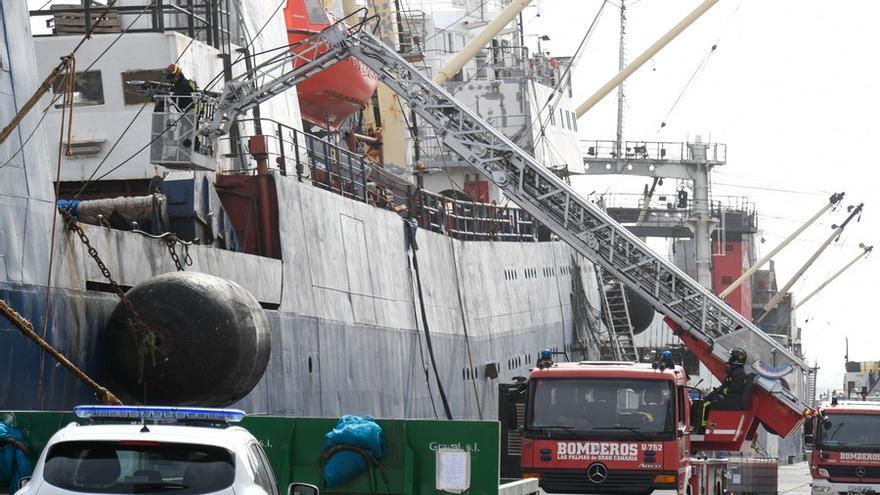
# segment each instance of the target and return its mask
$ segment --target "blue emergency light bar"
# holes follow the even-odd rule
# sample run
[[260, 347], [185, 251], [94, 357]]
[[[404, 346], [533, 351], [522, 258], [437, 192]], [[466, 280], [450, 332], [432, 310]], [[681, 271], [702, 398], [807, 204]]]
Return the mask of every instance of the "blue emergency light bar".
[[83, 419], [119, 419], [142, 420], [175, 421], [206, 421], [239, 422], [247, 415], [244, 411], [236, 409], [225, 409], [185, 407], [137, 406], [100, 406], [84, 405], [73, 408], [76, 416]]

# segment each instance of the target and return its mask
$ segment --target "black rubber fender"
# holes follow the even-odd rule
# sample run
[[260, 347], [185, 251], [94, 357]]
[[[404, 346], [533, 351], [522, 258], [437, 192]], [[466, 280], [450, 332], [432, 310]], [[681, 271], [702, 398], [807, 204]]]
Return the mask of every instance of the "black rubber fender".
[[127, 292], [126, 296], [148, 328], [144, 332], [121, 301], [116, 305], [106, 325], [104, 336], [107, 370], [110, 377], [136, 402], [163, 405], [222, 407], [235, 403], [247, 395], [261, 379], [268, 364], [271, 351], [270, 329], [267, 317], [255, 297], [237, 283], [211, 275], [189, 271], [163, 274], [141, 283]]

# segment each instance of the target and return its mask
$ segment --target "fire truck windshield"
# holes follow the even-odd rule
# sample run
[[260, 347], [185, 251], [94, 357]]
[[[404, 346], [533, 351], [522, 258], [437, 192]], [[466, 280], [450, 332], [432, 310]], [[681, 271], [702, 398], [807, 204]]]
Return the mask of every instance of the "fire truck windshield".
[[880, 414], [828, 414], [831, 424], [829, 429], [819, 426], [816, 441], [818, 447], [829, 449], [852, 448], [876, 447], [880, 446]]
[[666, 436], [674, 433], [674, 418], [673, 384], [665, 380], [626, 380], [603, 378], [541, 378], [531, 383], [528, 425], [529, 430], [561, 430], [567, 433], [609, 438], [637, 438]]

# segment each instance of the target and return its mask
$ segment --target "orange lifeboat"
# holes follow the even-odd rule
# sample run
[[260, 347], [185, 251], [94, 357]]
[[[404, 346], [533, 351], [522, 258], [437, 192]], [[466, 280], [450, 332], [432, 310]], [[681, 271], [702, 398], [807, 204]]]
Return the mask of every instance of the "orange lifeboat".
[[[363, 108], [370, 101], [378, 82], [376, 75], [356, 59], [349, 57], [297, 85], [298, 96], [302, 118], [308, 122], [335, 130], [347, 117]], [[319, 32], [329, 26], [332, 18], [324, 9], [320, 0], [289, 0], [284, 10], [289, 43], [293, 45]]]

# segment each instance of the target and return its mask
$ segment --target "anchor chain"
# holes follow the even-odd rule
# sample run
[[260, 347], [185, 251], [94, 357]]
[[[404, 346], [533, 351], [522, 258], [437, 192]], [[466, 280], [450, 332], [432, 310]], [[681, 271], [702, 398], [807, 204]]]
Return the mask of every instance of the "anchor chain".
[[109, 269], [100, 257], [97, 251], [91, 244], [87, 236], [68, 209], [58, 208], [69, 229], [76, 233], [97, 265], [102, 274], [127, 310], [133, 322], [137, 332], [141, 334], [138, 345], [139, 363], [139, 381], [143, 383], [143, 374], [146, 357], [150, 356], [153, 366], [156, 366], [157, 337], [140, 316], [131, 301], [126, 297], [125, 293], [113, 277]]
[[170, 255], [176, 267], [177, 271], [185, 271], [184, 264], [187, 266], [192, 266], [193, 262], [192, 258], [189, 253], [189, 244], [185, 243], [181, 243], [184, 249], [183, 262], [178, 254], [177, 254], [175, 246], [179, 241], [174, 235], [167, 237], [165, 241]]

